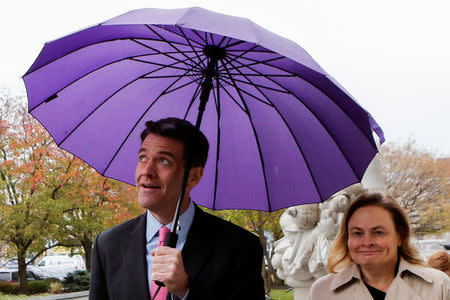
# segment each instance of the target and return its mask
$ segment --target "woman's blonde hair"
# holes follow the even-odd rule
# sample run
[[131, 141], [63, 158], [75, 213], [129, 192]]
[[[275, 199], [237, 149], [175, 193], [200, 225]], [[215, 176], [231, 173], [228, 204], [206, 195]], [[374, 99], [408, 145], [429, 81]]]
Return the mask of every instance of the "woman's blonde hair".
[[447, 273], [449, 276], [450, 272], [450, 254], [449, 254], [444, 250], [440, 250], [435, 252], [428, 258], [428, 264], [429, 266]]
[[383, 208], [390, 213], [395, 226], [395, 230], [399, 235], [401, 242], [398, 251], [400, 257], [411, 263], [415, 264], [424, 265], [423, 261], [420, 257], [417, 251], [410, 241], [411, 232], [408, 218], [402, 207], [393, 199], [378, 193], [365, 192], [361, 194], [350, 204], [345, 213], [340, 227], [340, 231], [336, 239], [332, 245], [329, 252], [327, 268], [330, 273], [335, 273], [342, 269], [346, 268], [352, 260], [349, 254], [348, 243], [348, 224], [351, 217], [358, 208], [369, 206], [375, 206]]

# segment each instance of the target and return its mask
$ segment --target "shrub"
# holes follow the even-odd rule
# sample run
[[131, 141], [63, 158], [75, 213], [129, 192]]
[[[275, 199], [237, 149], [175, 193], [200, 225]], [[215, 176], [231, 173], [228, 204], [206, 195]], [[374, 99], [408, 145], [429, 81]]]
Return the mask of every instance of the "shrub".
[[48, 277], [50, 278], [46, 278], [42, 281], [46, 282], [46, 283], [49, 287], [51, 283], [61, 283], [61, 280], [57, 278], [53, 277]]
[[89, 289], [90, 274], [86, 271], [82, 271], [78, 270], [67, 274], [64, 281], [63, 280], [63, 285], [66, 292], [73, 292], [87, 290]]
[[11, 294], [12, 292], [12, 288], [13, 290], [12, 284], [11, 284], [7, 282], [0, 282], [0, 293], [7, 294]]
[[35, 281], [30, 281], [28, 282], [27, 293], [29, 294], [44, 293], [48, 291], [48, 289], [49, 285], [43, 280], [33, 280]]
[[62, 292], [63, 287], [61, 282], [54, 282], [50, 283], [49, 289], [51, 293], [58, 293]]
[[13, 283], [13, 284], [6, 282], [0, 282], [0, 293], [7, 294], [19, 294], [19, 284], [17, 283]]

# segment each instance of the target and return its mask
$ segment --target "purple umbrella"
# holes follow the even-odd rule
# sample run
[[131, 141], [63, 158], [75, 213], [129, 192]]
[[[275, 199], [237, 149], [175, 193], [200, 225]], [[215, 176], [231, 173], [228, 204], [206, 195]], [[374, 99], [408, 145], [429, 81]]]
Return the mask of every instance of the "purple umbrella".
[[198, 125], [210, 141], [210, 153], [202, 181], [192, 192], [194, 201], [200, 205], [214, 209], [249, 209], [272, 211], [295, 205], [324, 201], [337, 191], [360, 181], [367, 167], [377, 151], [372, 128], [383, 141], [382, 131], [369, 114], [297, 44], [262, 28], [247, 19], [229, 16], [198, 8], [180, 9], [142, 9], [129, 12], [110, 20], [47, 43], [36, 60], [23, 78], [27, 89], [30, 113], [42, 123], [60, 147], [69, 151], [91, 165], [102, 175], [133, 184], [138, 150], [140, 146], [139, 134], [144, 128], [144, 121], [170, 117], [184, 118]]

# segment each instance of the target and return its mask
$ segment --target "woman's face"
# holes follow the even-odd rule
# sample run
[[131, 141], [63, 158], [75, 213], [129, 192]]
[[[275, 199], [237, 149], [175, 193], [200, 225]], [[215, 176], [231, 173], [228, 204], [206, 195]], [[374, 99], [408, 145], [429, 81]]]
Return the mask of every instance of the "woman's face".
[[349, 253], [353, 261], [364, 268], [383, 267], [391, 267], [396, 265], [398, 257], [397, 247], [401, 245], [401, 241], [396, 229], [391, 214], [386, 210], [380, 207], [374, 206], [367, 206], [357, 209], [349, 219], [348, 228], [348, 243]]

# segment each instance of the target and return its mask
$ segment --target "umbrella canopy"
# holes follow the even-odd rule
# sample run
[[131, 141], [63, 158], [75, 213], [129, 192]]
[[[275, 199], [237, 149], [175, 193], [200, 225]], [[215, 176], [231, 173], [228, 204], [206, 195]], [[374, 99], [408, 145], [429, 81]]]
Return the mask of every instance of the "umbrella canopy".
[[229, 16], [198, 8], [180, 9], [145, 9], [135, 10], [99, 24], [47, 43], [34, 63], [23, 77], [28, 95], [30, 113], [42, 123], [60, 147], [83, 159], [103, 175], [133, 184], [141, 133], [145, 121], [171, 117], [183, 118], [195, 123], [198, 113], [200, 95], [207, 84], [212, 89], [205, 107], [201, 129], [210, 141], [210, 152], [202, 181], [192, 192], [192, 199], [200, 205], [214, 209], [250, 209], [270, 211], [301, 204], [324, 201], [336, 192], [359, 181], [377, 151], [372, 129], [383, 139], [382, 131], [368, 113], [298, 45], [260, 27], [247, 19]]

